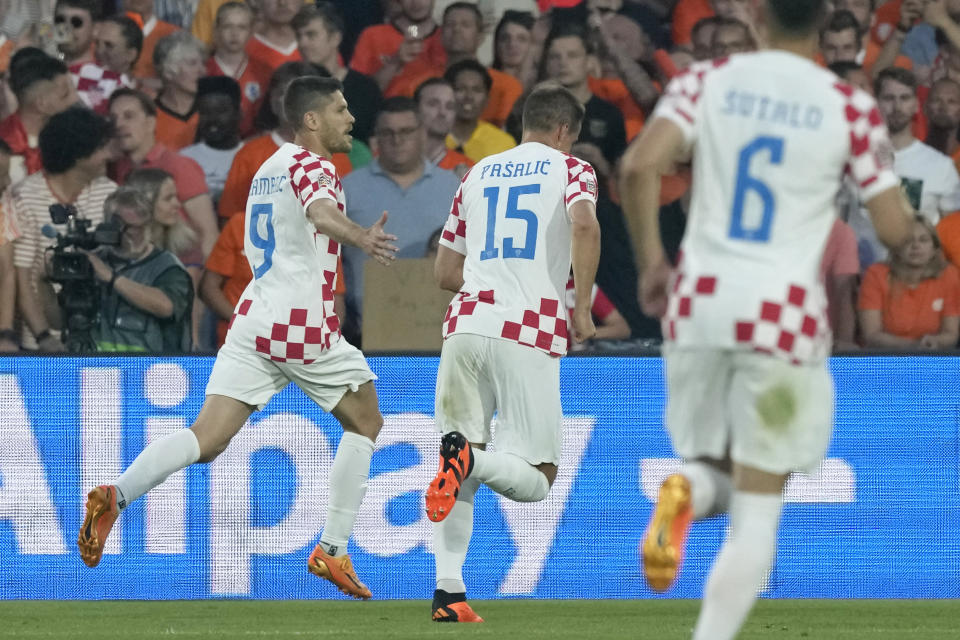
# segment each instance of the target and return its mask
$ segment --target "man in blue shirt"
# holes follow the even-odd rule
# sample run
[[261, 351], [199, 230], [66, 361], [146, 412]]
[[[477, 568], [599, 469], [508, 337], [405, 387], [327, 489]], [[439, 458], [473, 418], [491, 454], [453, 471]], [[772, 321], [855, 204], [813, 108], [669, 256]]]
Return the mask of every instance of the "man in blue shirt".
[[[385, 210], [389, 213], [385, 231], [398, 236], [399, 258], [418, 258], [426, 256], [428, 241], [432, 233], [445, 223], [460, 180], [453, 172], [441, 169], [426, 159], [424, 152], [424, 133], [415, 101], [404, 97], [395, 97], [385, 101], [375, 121], [374, 135], [378, 141], [380, 156], [367, 166], [352, 172], [342, 180], [347, 202], [347, 214], [357, 224], [369, 226], [376, 222]], [[367, 256], [361, 251], [343, 247], [344, 276], [347, 287], [347, 335], [353, 339], [360, 333], [363, 293], [363, 271]]]

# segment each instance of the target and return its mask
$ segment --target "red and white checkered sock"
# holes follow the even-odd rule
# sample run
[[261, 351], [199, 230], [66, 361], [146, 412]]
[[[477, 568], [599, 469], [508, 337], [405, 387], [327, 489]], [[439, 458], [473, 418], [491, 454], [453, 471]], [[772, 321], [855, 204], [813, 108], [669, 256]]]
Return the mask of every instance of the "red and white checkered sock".
[[374, 442], [368, 438], [352, 432], [344, 432], [337, 450], [330, 473], [329, 488], [329, 502], [327, 516], [320, 542], [326, 552], [336, 557], [346, 555], [348, 542], [361, 504], [367, 488], [370, 464], [374, 448]]

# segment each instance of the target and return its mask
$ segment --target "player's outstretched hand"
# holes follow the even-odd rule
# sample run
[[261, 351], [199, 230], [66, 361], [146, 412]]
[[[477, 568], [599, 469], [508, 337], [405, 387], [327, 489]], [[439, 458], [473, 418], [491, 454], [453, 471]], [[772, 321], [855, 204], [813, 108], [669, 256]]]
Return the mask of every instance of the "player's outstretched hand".
[[588, 307], [584, 309], [575, 308], [573, 315], [574, 342], [578, 343], [582, 343], [593, 338], [596, 334], [596, 328], [593, 321], [591, 310]]
[[672, 268], [666, 261], [661, 261], [643, 272], [640, 282], [639, 301], [643, 312], [649, 317], [662, 318], [667, 308], [667, 291]]
[[398, 249], [392, 242], [398, 240], [395, 235], [389, 234], [384, 231], [384, 226], [387, 220], [388, 214], [384, 211], [380, 219], [373, 225], [365, 230], [364, 236], [360, 244], [360, 248], [369, 256], [375, 259], [382, 264], [388, 265], [395, 259], [395, 255]]

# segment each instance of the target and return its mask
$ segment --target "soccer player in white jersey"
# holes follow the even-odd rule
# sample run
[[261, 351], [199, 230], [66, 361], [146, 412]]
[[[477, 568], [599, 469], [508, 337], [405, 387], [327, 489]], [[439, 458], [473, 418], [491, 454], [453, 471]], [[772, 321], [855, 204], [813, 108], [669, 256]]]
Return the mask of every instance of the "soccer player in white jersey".
[[[559, 390], [559, 358], [567, 352], [568, 330], [564, 300], [572, 256], [576, 300], [572, 322], [575, 340], [587, 340], [596, 333], [591, 316], [591, 294], [600, 252], [600, 233], [595, 211], [597, 184], [592, 166], [568, 154], [578, 135], [585, 110], [575, 96], [557, 83], [544, 83], [531, 92], [524, 105], [522, 143], [514, 149], [485, 158], [469, 171], [457, 192], [441, 237], [434, 273], [439, 286], [456, 293], [443, 321], [444, 342], [438, 371], [435, 412], [437, 428], [442, 434], [439, 471], [426, 493], [426, 512], [434, 524], [434, 549], [437, 579], [432, 618], [441, 622], [483, 622], [466, 601], [462, 571], [472, 531], [474, 494], [481, 483], [514, 501], [531, 502], [544, 499], [555, 478], [560, 457], [562, 413]], [[495, 451], [486, 451], [493, 414], [497, 412]]]
[[371, 372], [361, 352], [342, 339], [333, 306], [333, 293], [341, 242], [357, 246], [382, 263], [389, 263], [395, 254], [394, 237], [382, 231], [386, 216], [366, 230], [347, 219], [340, 180], [329, 158], [332, 153], [350, 151], [352, 118], [337, 80], [306, 75], [293, 81], [286, 90], [283, 109], [296, 128], [295, 140], [280, 147], [260, 168], [252, 181], [246, 214], [245, 253], [255, 276], [240, 298], [223, 348], [219, 352], [208, 383], [204, 405], [192, 426], [151, 443], [112, 484], [96, 487], [89, 494], [78, 543], [84, 562], [92, 568], [99, 563], [108, 534], [120, 510], [175, 472], [196, 462], [210, 462], [220, 454], [251, 415], [291, 381], [339, 421], [344, 431], [330, 473], [329, 507], [321, 539], [308, 560], [308, 570], [334, 583], [343, 592], [357, 598], [371, 598], [371, 592], [356, 576], [346, 549], [365, 490], [374, 443], [382, 424]]
[[[668, 396], [665, 422], [675, 449], [686, 461], [680, 472], [665, 479], [642, 548], [645, 577], [653, 589], [663, 592], [674, 582], [690, 521], [728, 511], [731, 528], [711, 570], [694, 636], [695, 640], [728, 640], [736, 635], [774, 558], [784, 484], [791, 471], [817, 469], [831, 437], [834, 391], [825, 363], [831, 341], [819, 265], [836, 212], [833, 202], [845, 171], [856, 181], [880, 238], [895, 248], [908, 238], [909, 207], [900, 195], [889, 137], [873, 98], [814, 64], [825, 0], [767, 0], [762, 6], [770, 49], [697, 64], [671, 82], [646, 128], [624, 158], [623, 200], [638, 255], [642, 258], [641, 302], [646, 312], [662, 318]], [[678, 266], [673, 272], [665, 261], [657, 221], [660, 175], [693, 158], [692, 206]]]

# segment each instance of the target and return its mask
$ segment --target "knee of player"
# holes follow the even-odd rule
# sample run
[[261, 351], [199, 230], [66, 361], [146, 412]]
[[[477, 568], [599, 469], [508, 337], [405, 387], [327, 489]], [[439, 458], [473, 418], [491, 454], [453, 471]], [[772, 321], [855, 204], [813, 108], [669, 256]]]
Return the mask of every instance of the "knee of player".
[[377, 408], [372, 411], [367, 412], [353, 419], [341, 421], [342, 426], [344, 430], [353, 432], [375, 441], [384, 424], [384, 420], [382, 415]]

